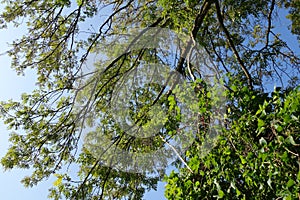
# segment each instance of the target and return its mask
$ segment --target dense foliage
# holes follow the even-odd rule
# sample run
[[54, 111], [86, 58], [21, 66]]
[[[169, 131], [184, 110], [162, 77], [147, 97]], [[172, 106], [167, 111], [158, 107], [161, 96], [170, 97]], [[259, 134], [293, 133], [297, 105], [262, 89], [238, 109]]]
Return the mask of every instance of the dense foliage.
[[[75, 1], [65, 0], [1, 0], [6, 7], [0, 14], [0, 28], [5, 29], [10, 23], [17, 27], [26, 26], [28, 31], [20, 38], [14, 41], [7, 53], [12, 59], [11, 67], [19, 74], [24, 74], [29, 67], [37, 73], [37, 87], [31, 94], [23, 94], [21, 102], [15, 101], [1, 102], [1, 117], [10, 129], [14, 131], [10, 136], [11, 146], [1, 162], [5, 169], [20, 168], [32, 168], [34, 173], [22, 180], [25, 186], [32, 186], [52, 175], [58, 177], [50, 191], [49, 197], [55, 199], [141, 199], [145, 191], [156, 188], [157, 181], [162, 180], [167, 182], [165, 196], [169, 199], [300, 199], [300, 96], [299, 84], [300, 62], [299, 52], [288, 45], [277, 26], [284, 17], [290, 19], [289, 34], [294, 34], [299, 39], [289, 38], [293, 44], [299, 44], [300, 30], [299, 18], [300, 2], [295, 0], [203, 0], [199, 1], [193, 0], [119, 0], [113, 1], [79, 0]], [[118, 81], [127, 77], [129, 72], [146, 63], [170, 63], [170, 58], [157, 47], [136, 49], [120, 54], [122, 48], [113, 44], [112, 36], [122, 35], [133, 28], [148, 28], [151, 27], [167, 28], [179, 34], [185, 34], [191, 38], [187, 43], [186, 49], [182, 48], [175, 56], [174, 68], [196, 92], [199, 123], [191, 145], [187, 151], [181, 153], [172, 165], [178, 169], [167, 175], [165, 174], [166, 164], [163, 160], [156, 168], [145, 168], [137, 173], [127, 172], [112, 166], [110, 152], [102, 149], [112, 144], [125, 151], [132, 152], [149, 152], [170, 145], [171, 141], [187, 130], [179, 125], [182, 119], [183, 108], [178, 99], [188, 92], [183, 90], [161, 93], [167, 88], [157, 84], [151, 84], [144, 88], [139, 88], [129, 98], [131, 104], [129, 116], [140, 124], [146, 125], [153, 116], [149, 110], [156, 104], [165, 108], [164, 116], [156, 116], [164, 125], [157, 134], [151, 137], [140, 138], [129, 135], [116, 121], [108, 106], [118, 88]], [[221, 80], [226, 100], [223, 105], [225, 109], [219, 136], [212, 150], [203, 155], [203, 145], [210, 130], [208, 125], [213, 114], [211, 110], [220, 104], [209, 91], [210, 85], [203, 77], [200, 66], [191, 64], [186, 55], [192, 44], [200, 47], [216, 72], [215, 79]], [[85, 65], [90, 55], [106, 50], [105, 60], [95, 63], [95, 71], [87, 72]], [[86, 140], [90, 142], [89, 147], [80, 145], [85, 127], [97, 127], [86, 136]], [[67, 173], [69, 168], [79, 170], [76, 176]], [[101, 149], [98, 157], [92, 152], [92, 148]], [[187, 126], [196, 126], [185, 121]], [[102, 165], [110, 161], [110, 165]], [[24, 135], [18, 132], [24, 130]], [[95, 140], [98, 146], [93, 146]], [[147, 32], [140, 33], [137, 37]]]

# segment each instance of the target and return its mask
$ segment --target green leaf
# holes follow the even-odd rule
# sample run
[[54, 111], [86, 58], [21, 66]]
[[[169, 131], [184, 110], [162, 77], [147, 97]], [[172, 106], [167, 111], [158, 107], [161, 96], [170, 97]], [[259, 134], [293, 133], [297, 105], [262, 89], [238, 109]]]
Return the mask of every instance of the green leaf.
[[262, 136], [259, 141], [259, 142], [262, 146], [266, 146], [267, 144], [267, 142]]
[[285, 200], [292, 200], [292, 195], [289, 194], [289, 195], [283, 198]]
[[226, 148], [224, 152], [225, 155], [230, 155], [231, 154], [231, 150], [228, 148]]
[[241, 155], [240, 154], [240, 159], [242, 164], [246, 164], [247, 162], [245, 158]]
[[297, 145], [294, 140], [293, 138], [294, 137], [290, 135], [290, 137], [289, 135], [286, 139], [286, 141], [288, 144]]
[[286, 186], [289, 188], [289, 187], [293, 186], [295, 182], [294, 181], [293, 179], [289, 179], [289, 181], [288, 181]]
[[283, 136], [279, 135], [277, 138], [280, 143], [284, 142], [284, 140], [285, 140]]
[[62, 179], [64, 178], [60, 175], [57, 175], [57, 179], [53, 182], [53, 185], [57, 187], [62, 184]]
[[207, 92], [206, 94], [208, 98], [211, 98], [211, 92]]
[[270, 188], [272, 188], [272, 184], [271, 186], [272, 181], [270, 177], [267, 182], [267, 184], [268, 184]]
[[258, 129], [259, 129], [265, 125], [265, 122], [263, 120], [259, 119], [258, 120]]
[[277, 124], [274, 125], [274, 126], [277, 132], [282, 132], [283, 129], [282, 126], [281, 126]]
[[218, 194], [219, 198], [223, 198], [225, 194], [224, 193], [222, 190], [218, 190]]

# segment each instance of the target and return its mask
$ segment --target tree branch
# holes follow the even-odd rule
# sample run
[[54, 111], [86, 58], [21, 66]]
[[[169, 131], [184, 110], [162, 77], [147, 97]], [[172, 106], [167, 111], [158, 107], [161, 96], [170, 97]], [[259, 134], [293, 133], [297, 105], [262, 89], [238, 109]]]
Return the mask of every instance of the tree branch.
[[229, 43], [230, 47], [232, 50], [236, 58], [242, 69], [244, 73], [247, 78], [248, 82], [248, 85], [252, 91], [253, 87], [253, 81], [250, 74], [241, 58], [240, 57], [238, 52], [233, 42], [229, 32], [225, 26], [224, 24], [223, 17], [221, 13], [220, 6], [218, 0], [215, 0], [215, 4], [217, 15], [218, 20], [220, 25], [224, 32]]
[[203, 4], [199, 14], [197, 15], [195, 20], [193, 29], [192, 31], [190, 40], [188, 42], [186, 47], [183, 52], [177, 65], [176, 69], [180, 74], [185, 75], [184, 68], [183, 70], [183, 65], [186, 60], [187, 55], [188, 55], [192, 48], [193, 42], [196, 37], [199, 30], [203, 23], [203, 21], [208, 12], [211, 7], [211, 4], [214, 2], [211, 0], [205, 0]]

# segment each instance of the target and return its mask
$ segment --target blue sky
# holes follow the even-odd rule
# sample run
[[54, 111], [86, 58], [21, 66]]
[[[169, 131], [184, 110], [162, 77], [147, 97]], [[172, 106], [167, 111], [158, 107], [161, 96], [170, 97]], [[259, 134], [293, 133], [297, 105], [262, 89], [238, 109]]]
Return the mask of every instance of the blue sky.
[[[4, 171], [1, 167], [0, 172], [0, 199], [12, 200], [21, 199], [27, 200], [31, 199], [35, 200], [42, 199], [40, 200], [46, 199], [47, 195], [47, 191], [50, 184], [52, 184], [53, 180], [47, 181], [34, 188], [27, 188], [26, 190], [20, 182], [21, 178], [25, 176], [30, 174], [30, 170], [20, 170], [18, 169], [4, 172]], [[30, 92], [35, 86], [35, 78], [33, 72], [27, 70], [26, 76], [17, 76], [15, 72], [10, 68], [10, 58], [5, 55], [0, 56], [0, 100], [2, 101], [10, 99], [19, 99], [21, 94], [25, 92]], [[14, 29], [10, 28], [7, 30], [0, 30], [0, 53], [2, 53], [8, 49], [7, 43], [11, 41], [24, 33], [24, 29]], [[9, 134], [11, 131], [6, 129], [6, 128], [2, 121], [0, 121], [0, 157], [4, 156], [5, 153], [9, 145], [8, 140]]]
[[[0, 168], [0, 199], [11, 200], [21, 199], [26, 200], [47, 200], [48, 188], [50, 188], [55, 178], [51, 178], [47, 181], [45, 181], [32, 188], [24, 188], [20, 181], [25, 176], [30, 174], [30, 170], [18, 170], [18, 169], [5, 172]], [[11, 98], [17, 100], [23, 92], [31, 92], [35, 86], [35, 79], [34, 72], [29, 70], [25, 72], [25, 76], [17, 76], [15, 72], [10, 67], [10, 59], [6, 55], [0, 56], [0, 100], [7, 100]], [[7, 42], [9, 42], [25, 33], [25, 29], [21, 27], [17, 29], [11, 28], [7, 30], [0, 30], [0, 54], [7, 50]], [[0, 120], [0, 158], [4, 155], [8, 147], [8, 136], [11, 131], [6, 129], [6, 128]], [[163, 200], [163, 187], [164, 183], [160, 183], [157, 191], [153, 191], [146, 194], [145, 198], [148, 200], [156, 199]], [[283, 35], [287, 39], [293, 36], [287, 34], [286, 27], [289, 23], [287, 20], [278, 21], [279, 28], [276, 30], [283, 33]], [[291, 42], [290, 38], [288, 41], [289, 45], [295, 49], [299, 48], [299, 45]], [[0, 4], [0, 10], [2, 8]]]
[[[0, 189], [1, 199], [13, 200], [18, 199], [46, 199], [47, 193], [47, 183], [42, 183], [39, 187], [30, 189], [25, 189], [20, 182], [22, 176], [29, 175], [29, 171], [19, 170], [12, 170], [5, 173], [1, 167], [0, 176]], [[31, 72], [26, 73], [26, 76], [17, 76], [15, 72], [10, 68], [10, 59], [5, 55], [0, 57], [0, 97], [1, 101], [11, 99], [19, 99], [20, 95], [24, 92], [30, 92], [35, 84], [33, 73]], [[11, 41], [12, 37], [22, 34], [22, 30], [0, 30], [0, 53], [4, 52], [7, 48], [6, 42]], [[8, 136], [11, 131], [7, 130], [1, 120], [0, 125], [0, 156], [2, 157], [8, 147]]]

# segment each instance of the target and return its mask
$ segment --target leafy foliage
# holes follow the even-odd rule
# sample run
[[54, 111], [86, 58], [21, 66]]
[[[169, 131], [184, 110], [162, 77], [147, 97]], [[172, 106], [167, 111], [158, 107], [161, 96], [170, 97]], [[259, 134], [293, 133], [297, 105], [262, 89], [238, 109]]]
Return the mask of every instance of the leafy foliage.
[[[231, 122], [224, 130], [218, 141], [217, 148], [214, 148], [210, 154], [203, 158], [200, 157], [196, 147], [190, 151], [187, 157], [189, 165], [194, 173], [190, 173], [186, 168], [182, 169], [178, 172], [173, 172], [165, 179], [168, 183], [165, 194], [168, 199], [196, 199], [203, 196], [207, 199], [221, 198], [230, 199], [254, 199], [275, 198], [281, 197], [285, 199], [298, 199], [299, 190], [299, 130], [299, 88], [285, 94], [279, 91], [272, 92], [272, 96], [256, 93], [244, 87], [234, 93], [232, 97], [242, 96], [236, 106], [229, 106], [228, 118]], [[252, 105], [253, 102], [257, 103], [257, 106]]]
[[[290, 32], [300, 37], [299, 15], [300, 5], [298, 1], [288, 0], [281, 1], [269, 0], [264, 1], [224, 0], [181, 0], [177, 1], [159, 0], [122, 0], [110, 1], [80, 0], [76, 1], [62, 0], [40, 0], [16, 1], [2, 0], [6, 6], [4, 11], [0, 13], [0, 25], [3, 30], [10, 24], [18, 27], [25, 23], [28, 32], [12, 43], [8, 55], [12, 57], [12, 68], [19, 74], [24, 74], [27, 68], [33, 68], [37, 75], [37, 87], [31, 94], [23, 94], [20, 102], [12, 100], [1, 103], [1, 116], [9, 128], [14, 131], [10, 137], [11, 146], [1, 162], [5, 169], [20, 168], [33, 168], [33, 173], [21, 181], [27, 186], [32, 186], [52, 175], [58, 177], [50, 191], [49, 197], [57, 199], [64, 197], [68, 199], [141, 199], [146, 190], [156, 189], [157, 181], [164, 179], [167, 183], [165, 194], [168, 199], [213, 199], [217, 198], [236, 199], [299, 199], [300, 176], [299, 165], [300, 160], [299, 117], [300, 110], [299, 71], [300, 57], [276, 31], [276, 19], [283, 17], [280, 12], [283, 8], [289, 12], [287, 18], [291, 20]], [[171, 57], [159, 48], [144, 48], [120, 54], [124, 49], [114, 47], [111, 36], [121, 35], [135, 27], [142, 28], [156, 27], [167, 28], [191, 36], [185, 48], [181, 49], [175, 57], [174, 69], [189, 83], [196, 93], [198, 123], [192, 146], [173, 163], [177, 170], [165, 176], [166, 165], [163, 161], [159, 169], [145, 170], [140, 173], [130, 173], [102, 164], [106, 158], [111, 158], [108, 152], [98, 157], [91, 153], [93, 142], [101, 143], [100, 148], [114, 143], [121, 149], [128, 152], [146, 152], [163, 147], [186, 130], [181, 127], [183, 108], [178, 99], [187, 96], [188, 91], [174, 92], [176, 88], [161, 94], [166, 89], [157, 84], [151, 84], [137, 90], [129, 97], [131, 101], [130, 114], [131, 118], [143, 125], [164, 121], [164, 126], [157, 135], [146, 139], [133, 137], [125, 132], [115, 120], [109, 106], [114, 94], [118, 89], [118, 81], [123, 80], [131, 70], [149, 63], [163, 64], [170, 63]], [[210, 86], [201, 69], [201, 65], [192, 65], [186, 56], [193, 43], [204, 49], [205, 54], [216, 74], [215, 79], [223, 79], [226, 96], [226, 113], [220, 135], [216, 144], [210, 152], [203, 152], [203, 146], [210, 130], [209, 125], [212, 120], [212, 109], [220, 107], [220, 102], [209, 90]], [[90, 55], [97, 52], [99, 48], [107, 49], [106, 60], [97, 62], [93, 72], [86, 72], [84, 66]], [[84, 128], [96, 126], [96, 131], [90, 131], [86, 138], [91, 144], [90, 149], [80, 144]], [[164, 108], [165, 116], [157, 116], [154, 121], [150, 111], [154, 104], [158, 104]], [[68, 173], [68, 168], [79, 169], [75, 177]], [[270, 83], [282, 86], [270, 93]], [[17, 132], [24, 129], [24, 135]], [[186, 122], [187, 126], [196, 126]]]

